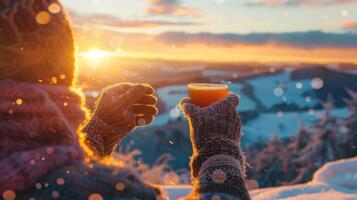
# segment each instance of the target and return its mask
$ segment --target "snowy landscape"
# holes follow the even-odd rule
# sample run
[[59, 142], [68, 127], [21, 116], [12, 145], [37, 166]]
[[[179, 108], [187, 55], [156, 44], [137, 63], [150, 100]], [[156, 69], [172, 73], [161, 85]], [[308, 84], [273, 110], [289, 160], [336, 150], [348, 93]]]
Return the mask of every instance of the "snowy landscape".
[[[357, 91], [357, 77], [354, 70], [347, 71], [320, 67], [310, 69], [302, 68], [298, 69], [278, 70], [266, 73], [260, 73], [250, 76], [238, 78], [237, 73], [230, 71], [200, 69], [200, 75], [214, 83], [226, 83], [231, 91], [237, 93], [240, 97], [240, 105], [238, 109], [243, 119], [243, 134], [242, 145], [251, 168], [248, 168], [248, 180], [256, 182], [257, 186], [253, 186], [251, 193], [253, 199], [326, 199], [326, 196], [341, 199], [357, 199], [356, 175], [357, 171], [355, 153], [348, 153], [356, 150], [355, 142], [348, 151], [346, 140], [356, 141], [355, 136], [345, 137], [355, 125], [353, 109], [350, 104], [356, 105], [353, 99], [357, 100], [352, 91]], [[130, 149], [141, 152], [133, 156], [138, 160], [152, 166], [159, 164], [162, 178], [156, 180], [158, 184], [167, 185], [165, 189], [173, 200], [188, 194], [192, 186], [184, 185], [190, 183], [190, 176], [188, 168], [189, 157], [192, 153], [189, 140], [187, 124], [178, 106], [179, 101], [187, 95], [187, 84], [174, 84], [160, 87], [156, 91], [161, 107], [160, 112], [153, 124], [148, 127], [135, 130], [123, 143], [124, 151], [130, 152]], [[341, 76], [345, 77], [343, 81], [334, 81]], [[145, 144], [150, 141], [150, 148]], [[285, 165], [289, 170], [284, 170]]]
[[[290, 186], [286, 186], [253, 190], [250, 193], [253, 200], [294, 200], [325, 200], [330, 199], [349, 200], [353, 200], [357, 199], [357, 157], [352, 159], [344, 160], [329, 163], [325, 165], [316, 172], [313, 177], [313, 180], [308, 183]], [[168, 186], [164, 188], [171, 200], [182, 198], [191, 192], [191, 186]]]
[[89, 0], [0, 0], [0, 200], [115, 200], [119, 199], [138, 200], [188, 200], [195, 199], [224, 200], [357, 200], [357, 0]]
[[[162, 61], [152, 62], [149, 69], [155, 69], [155, 76], [148, 80], [148, 65], [124, 67], [119, 74], [125, 76], [124, 80], [134, 82], [148, 82], [155, 87], [158, 102], [159, 114], [150, 126], [138, 128], [123, 141], [118, 151], [125, 155], [129, 155], [132, 168], [139, 166], [138, 173], [146, 180], [161, 185], [169, 185], [164, 188], [174, 200], [185, 195], [191, 190], [191, 181], [189, 167], [189, 161], [192, 151], [187, 123], [178, 105], [181, 99], [188, 96], [187, 91], [187, 83], [196, 82], [222, 83], [228, 85], [229, 90], [239, 95], [240, 99], [238, 110], [243, 122], [243, 135], [241, 143], [249, 164], [247, 171], [247, 178], [253, 199], [323, 199], [327, 196], [332, 196], [337, 199], [354, 199], [357, 193], [353, 192], [355, 185], [351, 184], [355, 178], [354, 172], [338, 172], [344, 176], [332, 179], [336, 181], [331, 184], [329, 177], [320, 182], [322, 171], [327, 170], [328, 166], [345, 165], [343, 159], [353, 159], [357, 154], [357, 147], [355, 108], [357, 104], [357, 75], [354, 65], [275, 64], [234, 64], [230, 65], [198, 64], [183, 67], [180, 63], [173, 63]], [[93, 87], [89, 87], [85, 92], [90, 106], [100, 92]], [[93, 84], [100, 88], [111, 82]], [[337, 161], [332, 164], [326, 164]]]

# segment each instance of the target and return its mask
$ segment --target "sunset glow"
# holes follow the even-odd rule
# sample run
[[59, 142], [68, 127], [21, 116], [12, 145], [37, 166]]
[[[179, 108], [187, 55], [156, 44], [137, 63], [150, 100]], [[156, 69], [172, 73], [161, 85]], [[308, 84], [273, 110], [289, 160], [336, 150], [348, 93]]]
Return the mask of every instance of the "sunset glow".
[[82, 51], [81, 56], [87, 59], [93, 60], [97, 60], [113, 56], [113, 53], [111, 52], [95, 49], [94, 49], [92, 50], [91, 50], [87, 52], [83, 52]]
[[[71, 11], [70, 16], [76, 28], [75, 33], [81, 59], [101, 61], [105, 58], [127, 57], [139, 59], [157, 59], [179, 61], [226, 62], [300, 62], [323, 63], [357, 63], [356, 57], [357, 47], [357, 14], [351, 11], [357, 9], [357, 1], [297, 1], [293, 4], [288, 1], [266, 1], [262, 0], [252, 1], [217, 0], [213, 1], [200, 0], [194, 1], [183, 0], [177, 1], [150, 1], [146, 0], [128, 1], [113, 1], [99, 0], [88, 2], [84, 0], [73, 1], [65, 0], [63, 2], [66, 8]], [[123, 50], [118, 54], [116, 49]]]

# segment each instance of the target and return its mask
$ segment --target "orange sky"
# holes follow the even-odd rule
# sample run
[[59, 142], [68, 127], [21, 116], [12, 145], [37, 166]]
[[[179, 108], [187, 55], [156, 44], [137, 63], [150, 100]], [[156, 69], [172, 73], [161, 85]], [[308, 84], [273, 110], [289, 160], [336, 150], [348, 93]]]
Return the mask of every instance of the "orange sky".
[[230, 0], [173, 0], [146, 0], [124, 1], [100, 0], [62, 0], [64, 7], [68, 12], [75, 29], [79, 58], [120, 56], [124, 57], [186, 61], [219, 62], [300, 62], [323, 63], [357, 63], [357, 12], [353, 12], [357, 7], [357, 1], [329, 0], [298, 1], [294, 0], [244, 0], [240, 1]]
[[339, 62], [357, 63], [357, 48], [349, 48], [317, 47], [309, 48], [295, 47], [290, 45], [269, 43], [267, 44], [239, 44], [225, 45], [213, 43], [208, 44], [204, 41], [195, 41], [191, 43], [179, 44], [175, 44], [175, 40], [171, 43], [160, 41], [155, 35], [135, 34], [120, 34], [97, 28], [85, 28], [76, 28], [78, 53], [90, 51], [94, 49], [106, 51], [106, 57], [116, 56], [140, 58], [188, 61], [221, 62], [242, 62], [246, 61], [267, 62], [300, 62], [323, 63], [341, 63]]

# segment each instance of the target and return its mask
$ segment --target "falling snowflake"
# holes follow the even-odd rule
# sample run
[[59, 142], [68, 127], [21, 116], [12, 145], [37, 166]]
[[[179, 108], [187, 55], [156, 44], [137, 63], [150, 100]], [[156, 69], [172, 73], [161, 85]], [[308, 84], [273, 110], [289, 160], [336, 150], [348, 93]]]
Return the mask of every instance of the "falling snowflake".
[[36, 183], [35, 185], [36, 189], [40, 190], [42, 187], [41, 183]]
[[297, 83], [296, 84], [296, 88], [300, 90], [301, 89], [303, 88], [303, 84], [299, 82]]
[[278, 117], [280, 118], [284, 116], [284, 112], [282, 111], [278, 111], [277, 114]]
[[283, 88], [279, 87], [278, 87], [274, 89], [274, 92], [275, 96], [281, 96], [285, 93], [284, 92]]
[[311, 84], [312, 88], [317, 90], [323, 88], [324, 84], [324, 82], [321, 78], [317, 77], [316, 77], [311, 80]]
[[170, 114], [171, 118], [175, 119], [179, 117], [180, 115], [180, 110], [176, 107], [177, 108], [173, 108], [170, 112]]
[[310, 114], [308, 115], [314, 115], [315, 114], [315, 110], [313, 109], [309, 109], [308, 113]]
[[306, 96], [305, 99], [306, 102], [311, 102], [311, 97], [310, 96]]
[[48, 7], [49, 12], [52, 14], [56, 14], [60, 13], [62, 9], [61, 5], [60, 5], [57, 3], [51, 3]]

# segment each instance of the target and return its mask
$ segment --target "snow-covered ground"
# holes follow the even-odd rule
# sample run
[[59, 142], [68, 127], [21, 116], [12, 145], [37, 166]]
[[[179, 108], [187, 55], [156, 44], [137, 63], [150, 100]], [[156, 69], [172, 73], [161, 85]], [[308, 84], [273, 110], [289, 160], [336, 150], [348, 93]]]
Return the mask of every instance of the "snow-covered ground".
[[[313, 106], [317, 104], [319, 100], [312, 96], [305, 96], [305, 93], [313, 90], [317, 87], [323, 87], [322, 79], [294, 81], [290, 79], [291, 73], [290, 71], [285, 71], [280, 73], [274, 74], [268, 76], [253, 78], [247, 81], [253, 88], [253, 95], [267, 107], [269, 108], [282, 103], [292, 104], [293, 103], [301, 107]], [[167, 111], [163, 115], [167, 114], [177, 107], [177, 105], [182, 98], [187, 96], [187, 85], [173, 85], [157, 89], [157, 93], [158, 97], [165, 102]], [[227, 85], [229, 85], [229, 89], [239, 95], [241, 99], [238, 110], [242, 112], [247, 111], [251, 111], [257, 108], [256, 102], [245, 94], [243, 91], [243, 85], [239, 83], [232, 83]], [[210, 73], [221, 75], [216, 71], [209, 71]], [[162, 122], [164, 120], [156, 120]], [[223, 71], [222, 71], [222, 73], [228, 73]]]
[[[310, 110], [312, 111], [292, 112], [285, 112], [269, 113], [265, 113], [261, 114], [256, 118], [243, 125], [243, 132], [245, 137], [250, 141], [255, 141], [261, 139], [269, 139], [273, 135], [281, 138], [294, 136], [301, 127], [301, 122], [307, 127], [317, 121], [323, 115], [325, 111], [321, 110], [316, 111]], [[339, 109], [333, 109], [331, 112], [332, 115], [336, 117], [348, 117], [348, 112], [347, 108], [341, 108]]]
[[[283, 103], [294, 104], [302, 108], [311, 108], [318, 104], [319, 100], [314, 94], [314, 90], [321, 89], [324, 85], [323, 80], [318, 77], [312, 79], [296, 80], [291, 80], [291, 71], [287, 70], [279, 73], [249, 79], [247, 82], [253, 89], [252, 93], [265, 107], [269, 108]], [[255, 141], [262, 138], [269, 138], [273, 135], [280, 137], [287, 137], [292, 136], [298, 132], [301, 123], [308, 126], [321, 117], [322, 110], [311, 110], [307, 111], [296, 111], [284, 112], [280, 111], [260, 114], [255, 118], [244, 124], [243, 131], [245, 133], [246, 141]], [[178, 107], [178, 103], [182, 98], [187, 97], [187, 85], [174, 85], [157, 89], [157, 96], [166, 103], [166, 112], [159, 115], [154, 122], [152, 126], [161, 126], [165, 124], [170, 120], [173, 120], [182, 115]], [[257, 103], [243, 91], [244, 86], [239, 83], [230, 83], [229, 89], [239, 95], [241, 100], [238, 109], [241, 112], [256, 112]], [[334, 109], [332, 115], [339, 117], [347, 117], [348, 114], [347, 109]], [[217, 71], [209, 71], [209, 75], [221, 75], [228, 72], [221, 72]]]
[[[254, 190], [250, 192], [253, 200], [357, 200], [357, 157], [350, 159], [337, 161], [326, 164], [315, 173], [312, 181], [308, 183], [290, 186], [286, 186]], [[191, 187], [189, 186], [168, 186], [163, 188], [172, 200], [178, 199], [190, 193]]]
[[288, 104], [295, 104], [301, 107], [310, 106], [316, 105], [318, 103], [316, 98], [309, 96], [304, 96], [304, 93], [315, 89], [323, 86], [318, 78], [311, 80], [307, 79], [296, 81], [291, 79], [291, 72], [287, 70], [281, 73], [274, 74], [267, 76], [254, 78], [249, 80], [248, 82], [254, 89], [254, 94], [265, 106], [269, 108], [273, 106], [284, 102]]

